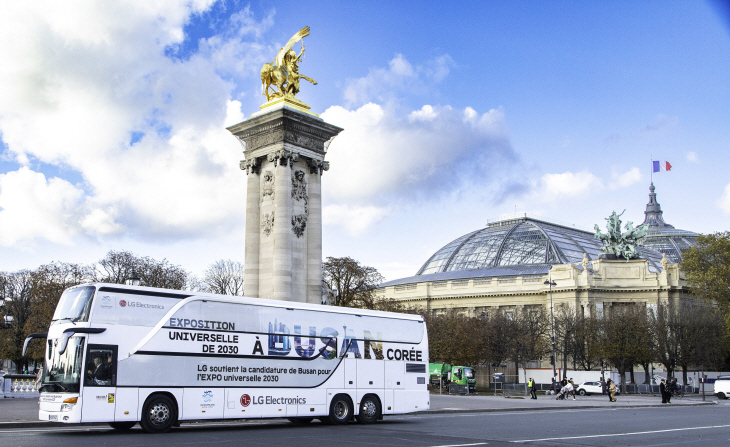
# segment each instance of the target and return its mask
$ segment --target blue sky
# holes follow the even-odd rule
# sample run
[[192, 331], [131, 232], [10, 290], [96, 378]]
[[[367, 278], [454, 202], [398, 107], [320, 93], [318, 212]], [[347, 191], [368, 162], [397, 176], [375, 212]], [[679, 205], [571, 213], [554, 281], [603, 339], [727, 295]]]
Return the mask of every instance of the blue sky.
[[389, 279], [413, 275], [432, 253], [456, 237], [484, 226], [487, 220], [518, 211], [589, 228], [615, 210], [626, 210], [627, 219], [641, 222], [648, 194], [650, 159], [669, 160], [675, 168], [653, 178], [667, 221], [680, 228], [704, 233], [727, 230], [730, 210], [730, 8], [727, 1], [497, 2], [254, 2], [197, 0], [188, 2], [162, 1], [142, 7], [138, 2], [40, 2], [0, 5], [0, 38], [13, 44], [0, 49], [0, 270], [19, 270], [52, 261], [92, 262], [111, 249], [125, 249], [177, 263], [198, 274], [221, 257], [243, 261], [245, 174], [238, 169], [240, 146], [224, 128], [252, 115], [261, 103], [259, 70], [297, 30], [310, 25], [301, 72], [319, 81], [317, 86], [304, 85], [299, 96], [326, 120], [346, 129], [330, 146], [331, 170], [323, 175], [324, 256], [349, 256], [376, 267]]

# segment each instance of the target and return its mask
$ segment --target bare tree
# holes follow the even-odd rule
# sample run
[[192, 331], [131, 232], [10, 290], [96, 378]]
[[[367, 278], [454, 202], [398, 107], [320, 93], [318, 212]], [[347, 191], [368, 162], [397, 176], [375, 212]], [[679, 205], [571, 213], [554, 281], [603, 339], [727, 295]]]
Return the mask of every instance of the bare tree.
[[188, 273], [180, 266], [169, 263], [166, 259], [159, 261], [149, 257], [139, 257], [128, 251], [118, 251], [110, 250], [104, 258], [99, 261], [94, 271], [94, 281], [119, 284], [123, 284], [135, 274], [141, 279], [141, 285], [152, 287], [175, 289], [183, 289], [186, 285]]
[[329, 257], [323, 264], [323, 274], [325, 283], [332, 291], [334, 296], [333, 305], [347, 307], [373, 308], [375, 300], [375, 290], [380, 283], [384, 281], [383, 276], [373, 267], [365, 266], [350, 257], [339, 258]]
[[244, 296], [244, 266], [242, 262], [228, 260], [219, 260], [210, 265], [206, 270], [201, 284], [206, 292], [225, 295]]
[[[602, 321], [602, 356], [612, 364], [618, 371], [622, 379], [627, 371], [633, 371], [633, 364], [639, 364], [645, 359], [651, 357], [650, 328], [650, 321], [646, 307], [632, 303], [625, 305], [614, 305]], [[622, 381], [622, 392], [626, 392], [625, 381]]]
[[16, 372], [20, 374], [24, 365], [28, 366], [22, 355], [22, 347], [26, 334], [23, 327], [31, 314], [31, 309], [33, 282], [32, 273], [29, 269], [12, 273], [0, 273], [4, 303], [0, 310], [0, 358], [6, 358], [12, 360], [16, 365]]

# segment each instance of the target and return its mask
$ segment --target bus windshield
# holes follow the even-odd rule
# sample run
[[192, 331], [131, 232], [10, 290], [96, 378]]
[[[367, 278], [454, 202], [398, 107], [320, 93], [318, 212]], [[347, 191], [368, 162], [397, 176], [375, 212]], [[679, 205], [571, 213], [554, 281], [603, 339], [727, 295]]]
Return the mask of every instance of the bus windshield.
[[76, 393], [79, 392], [80, 380], [83, 374], [82, 365], [84, 346], [84, 337], [73, 336], [69, 338], [67, 347], [64, 353], [59, 355], [58, 351], [50, 340], [46, 357], [46, 362], [42, 382], [44, 388], [47, 384], [53, 391], [70, 392]]
[[54, 323], [63, 320], [70, 320], [74, 322], [81, 321], [88, 321], [91, 304], [95, 289], [93, 286], [87, 286], [85, 287], [78, 287], [67, 290], [63, 293], [56, 308], [52, 321]]

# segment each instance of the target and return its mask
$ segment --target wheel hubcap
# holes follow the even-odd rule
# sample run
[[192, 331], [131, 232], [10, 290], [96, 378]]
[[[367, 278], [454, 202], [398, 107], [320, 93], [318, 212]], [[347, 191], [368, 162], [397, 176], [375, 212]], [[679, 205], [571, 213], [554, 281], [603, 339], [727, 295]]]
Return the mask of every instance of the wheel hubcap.
[[334, 413], [334, 414], [337, 419], [344, 419], [348, 414], [348, 407], [346, 403], [341, 401], [340, 401], [335, 404]]
[[362, 406], [361, 413], [362, 413], [368, 418], [372, 418], [376, 415], [377, 408], [374, 402], [369, 400], [365, 402], [364, 402]]
[[154, 424], [159, 425], [165, 423], [169, 419], [170, 415], [169, 409], [166, 405], [157, 403], [150, 410], [150, 419]]

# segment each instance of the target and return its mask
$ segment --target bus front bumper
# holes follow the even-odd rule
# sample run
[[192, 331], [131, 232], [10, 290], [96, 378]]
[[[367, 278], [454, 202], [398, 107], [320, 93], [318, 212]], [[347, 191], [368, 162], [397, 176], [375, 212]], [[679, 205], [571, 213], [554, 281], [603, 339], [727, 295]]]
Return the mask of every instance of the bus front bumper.
[[59, 403], [41, 402], [39, 410], [39, 420], [44, 421], [71, 423], [77, 423], [81, 422], [81, 404], [67, 404]]

